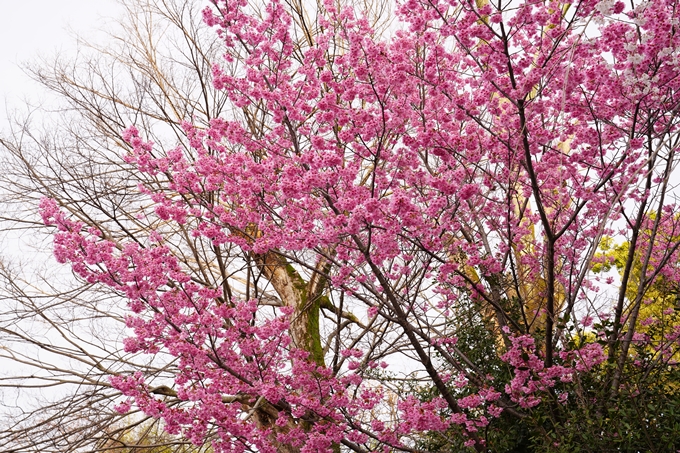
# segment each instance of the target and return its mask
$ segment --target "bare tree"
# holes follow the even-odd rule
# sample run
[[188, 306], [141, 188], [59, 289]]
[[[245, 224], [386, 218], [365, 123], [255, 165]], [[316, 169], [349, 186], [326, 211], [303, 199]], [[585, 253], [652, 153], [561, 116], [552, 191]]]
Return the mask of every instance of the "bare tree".
[[[96, 286], [56, 268], [37, 208], [40, 198], [49, 196], [87, 224], [101, 224], [112, 237], [136, 239], [138, 232], [161, 227], [137, 216], [145, 200], [137, 195], [136, 184], [157, 182], [131, 179], [130, 167], [120, 158], [126, 151], [120, 134], [126, 125], [134, 123], [151, 132], [159, 145], [172, 146], [185, 140], [182, 121], [208, 122], [225, 109], [225, 95], [213, 89], [209, 72], [222, 47], [200, 19], [201, 6], [191, 2], [158, 0], [145, 2], [124, 2], [127, 12], [104, 46], [81, 42], [79, 53], [73, 60], [44, 61], [26, 68], [36, 81], [58, 96], [60, 102], [37, 123], [30, 117], [16, 121], [10, 135], [2, 138], [2, 175], [0, 179], [3, 229], [35, 246], [35, 252], [13, 262], [8, 255], [0, 268], [0, 345], [3, 418], [0, 440], [4, 451], [39, 452], [101, 451], [129, 447], [135, 437], [131, 427], [150, 424], [148, 418], [138, 413], [121, 416], [113, 407], [123, 400], [109, 382], [109, 377], [136, 369], [159, 379], [156, 394], [174, 397], [168, 386], [174, 364], [170, 357], [138, 357], [124, 352], [125, 313], [123, 296]], [[205, 279], [213, 279], [199, 258], [205, 244], [190, 240], [181, 246], [187, 264]], [[158, 444], [138, 435], [142, 450], [168, 444], [170, 436]], [[200, 451], [173, 439], [178, 451]], [[178, 237], [186, 237], [186, 231], [176, 231]]]

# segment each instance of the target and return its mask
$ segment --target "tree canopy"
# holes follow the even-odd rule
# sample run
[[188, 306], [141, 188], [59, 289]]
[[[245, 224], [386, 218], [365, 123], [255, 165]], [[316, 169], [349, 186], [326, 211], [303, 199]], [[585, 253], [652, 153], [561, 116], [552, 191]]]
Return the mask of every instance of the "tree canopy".
[[[73, 375], [108, 394], [101, 406], [124, 414], [133, 409], [159, 421], [170, 435], [219, 452], [458, 451], [669, 451], [680, 447], [677, 351], [680, 327], [674, 320], [679, 273], [680, 219], [676, 213], [680, 93], [680, 47], [678, 1], [432, 1], [375, 2], [215, 0], [202, 11], [203, 29], [192, 7], [159, 0], [134, 6], [120, 49], [85, 63], [34, 72], [39, 81], [65, 96], [73, 122], [56, 127], [56, 140], [23, 132], [3, 141], [9, 170], [2, 185], [38, 203], [44, 231], [52, 233], [56, 261], [69, 264], [79, 285], [58, 303], [61, 311], [84, 305], [89, 316], [101, 309], [98, 293], [110, 300], [122, 341], [106, 344], [118, 354], [103, 361], [62, 333], [97, 376]], [[51, 319], [41, 307], [31, 309], [58, 329], [71, 321]], [[608, 241], [616, 241], [616, 273], [606, 252]], [[35, 304], [35, 295], [25, 294], [25, 304]]]

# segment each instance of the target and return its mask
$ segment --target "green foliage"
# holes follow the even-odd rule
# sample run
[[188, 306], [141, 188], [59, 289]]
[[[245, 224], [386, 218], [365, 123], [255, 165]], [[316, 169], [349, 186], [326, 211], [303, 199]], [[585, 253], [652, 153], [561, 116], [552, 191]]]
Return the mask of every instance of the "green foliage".
[[[490, 423], [479, 431], [488, 453], [545, 453], [670, 452], [680, 450], [680, 370], [673, 358], [650, 349], [648, 343], [636, 342], [631, 353], [631, 360], [626, 364], [621, 380], [623, 384], [618, 394], [611, 391], [609, 377], [616, 364], [605, 362], [590, 371], [576, 374], [572, 382], [558, 382], [551, 391], [542, 393], [543, 403], [529, 409], [511, 407], [525, 415], [519, 418], [505, 410], [499, 418], [489, 418]], [[502, 391], [512, 377], [510, 368], [500, 358], [505, 351], [501, 337], [490, 328], [491, 321], [480, 316], [480, 310], [471, 307], [468, 311], [458, 314], [458, 348], [478, 365], [483, 373], [492, 377], [497, 390]], [[451, 452], [474, 451], [464, 445], [465, 438], [458, 427], [446, 433], [431, 433], [422, 439], [418, 447], [431, 452]], [[606, 335], [597, 336], [592, 330], [569, 329], [571, 338], [566, 347], [576, 349], [587, 343], [597, 342], [606, 346]], [[480, 391], [472, 382], [460, 389], [453, 384], [449, 387], [458, 399]], [[659, 323], [649, 327], [647, 335], [659, 337], [668, 333], [668, 325]], [[430, 400], [436, 393], [432, 388], [413, 392], [423, 400]], [[612, 328], [611, 321], [604, 321], [592, 326], [603, 333]], [[447, 412], [442, 412], [443, 417], [452, 416]], [[680, 319], [673, 318], [676, 326]]]
[[[636, 332], [644, 333], [649, 336], [650, 343], [657, 344], [664, 341], [665, 336], [676, 326], [680, 325], [680, 287], [659, 275], [645, 292], [639, 312], [638, 323], [635, 327]], [[628, 241], [617, 245], [612, 238], [604, 238], [599, 246], [602, 252], [593, 268], [595, 273], [606, 272], [615, 267], [621, 276], [623, 275], [630, 246]], [[638, 251], [635, 255], [626, 291], [626, 298], [630, 301], [634, 300], [641, 282], [642, 263]]]
[[[625, 387], [615, 396], [610, 395], [604, 380], [604, 368], [597, 374], [590, 373], [582, 375], [578, 382], [568, 387], [569, 399], [564, 405], [554, 405], [556, 423], [551, 423], [546, 433], [535, 432], [531, 440], [531, 449], [527, 451], [563, 453], [574, 452], [662, 452], [676, 451], [680, 444], [680, 393], [675, 385], [669, 386], [670, 382], [677, 383], [680, 376], [677, 367], [663, 366], [653, 370], [631, 367], [626, 370]], [[550, 414], [537, 414], [532, 417], [533, 422], [548, 419]]]

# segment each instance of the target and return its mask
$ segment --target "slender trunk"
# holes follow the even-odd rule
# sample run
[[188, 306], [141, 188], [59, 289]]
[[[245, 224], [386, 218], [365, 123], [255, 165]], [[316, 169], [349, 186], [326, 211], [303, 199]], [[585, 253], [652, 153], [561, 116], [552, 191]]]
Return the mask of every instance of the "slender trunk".
[[553, 365], [553, 336], [555, 312], [555, 254], [554, 241], [548, 238], [546, 252], [546, 311], [545, 352], [544, 365], [547, 369]]

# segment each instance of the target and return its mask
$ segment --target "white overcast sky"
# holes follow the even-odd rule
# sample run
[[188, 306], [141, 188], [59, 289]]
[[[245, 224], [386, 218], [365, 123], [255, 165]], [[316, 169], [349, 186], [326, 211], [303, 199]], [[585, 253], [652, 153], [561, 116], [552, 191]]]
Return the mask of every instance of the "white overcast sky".
[[23, 72], [20, 67], [22, 63], [35, 61], [41, 56], [48, 57], [57, 54], [73, 54], [76, 49], [75, 33], [87, 38], [101, 41], [105, 36], [96, 33], [98, 29], [106, 28], [107, 18], [116, 17], [122, 14], [122, 7], [114, 0], [0, 0], [0, 94], [2, 101], [0, 108], [0, 130], [6, 130], [7, 126], [6, 112], [15, 109], [21, 109], [23, 99], [29, 99], [33, 104], [43, 101], [44, 94]]
[[[0, 0], [0, 135], [4, 135], [10, 131], [8, 115], [15, 111], [20, 119], [29, 111], [26, 100], [33, 106], [50, 104], [49, 94], [27, 76], [21, 69], [22, 64], [37, 62], [41, 56], [49, 60], [58, 54], [74, 56], [77, 49], [76, 33], [87, 40], [105, 43], [106, 34], [98, 30], [109, 28], [113, 19], [123, 15], [123, 7], [115, 0]], [[17, 236], [12, 232], [0, 231], [1, 256], [12, 260], [20, 258], [29, 260], [35, 251], [28, 243], [32, 242], [23, 235]], [[30, 107], [32, 118], [39, 120], [40, 112]]]

